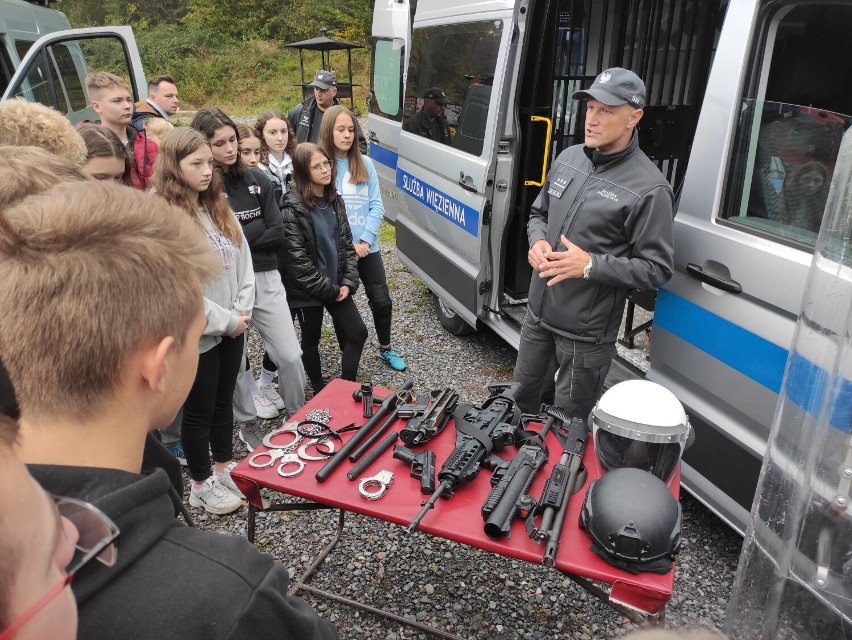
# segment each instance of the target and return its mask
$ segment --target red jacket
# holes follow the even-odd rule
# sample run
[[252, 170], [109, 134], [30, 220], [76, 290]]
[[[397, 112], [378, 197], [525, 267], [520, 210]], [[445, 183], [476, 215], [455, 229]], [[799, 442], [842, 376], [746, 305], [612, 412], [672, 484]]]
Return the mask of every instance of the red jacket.
[[127, 124], [129, 145], [132, 149], [131, 166], [131, 180], [134, 187], [141, 190], [146, 191], [150, 188], [150, 179], [153, 173], [154, 163], [159, 151], [157, 143], [149, 139], [144, 128], [140, 129]]

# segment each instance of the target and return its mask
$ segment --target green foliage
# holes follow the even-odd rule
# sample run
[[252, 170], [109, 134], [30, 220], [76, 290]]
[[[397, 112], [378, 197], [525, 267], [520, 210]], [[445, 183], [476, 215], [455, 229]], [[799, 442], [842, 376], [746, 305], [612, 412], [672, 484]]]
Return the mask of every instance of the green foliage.
[[[118, 0], [75, 0], [62, 5], [73, 26], [99, 26], [111, 24], [130, 24], [134, 29], [147, 76], [166, 74], [176, 78], [183, 108], [191, 109], [215, 105], [237, 114], [252, 114], [268, 108], [289, 109], [300, 100], [298, 50], [286, 48], [285, 44], [320, 36], [320, 27], [327, 27], [329, 37], [367, 45], [372, 17], [372, 0], [340, 0], [333, 5], [323, 0], [283, 0], [267, 3], [252, 3], [241, 0], [134, 0], [128, 3]], [[120, 52], [111, 47], [91, 52], [90, 66], [99, 70], [119, 70], [123, 65]], [[355, 84], [367, 85], [369, 76], [369, 48], [353, 50], [353, 75]], [[322, 64], [319, 52], [305, 51], [305, 77], [309, 79]], [[342, 80], [346, 81], [346, 52], [331, 52], [331, 66]], [[367, 87], [356, 87], [356, 111], [362, 110]]]

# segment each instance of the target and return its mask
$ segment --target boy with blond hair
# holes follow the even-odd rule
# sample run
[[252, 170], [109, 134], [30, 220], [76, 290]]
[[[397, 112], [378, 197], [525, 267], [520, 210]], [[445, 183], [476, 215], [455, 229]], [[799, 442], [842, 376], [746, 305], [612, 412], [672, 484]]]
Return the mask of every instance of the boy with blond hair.
[[200, 336], [204, 328], [203, 284], [220, 268], [199, 226], [181, 210], [142, 193], [104, 182], [61, 184], [0, 212], [0, 307], [19, 311], [15, 314], [0, 314], [0, 349], [18, 397], [21, 412], [19, 453], [36, 479], [51, 493], [86, 499], [106, 513], [121, 530], [117, 562], [110, 572], [80, 572], [73, 584], [80, 612], [80, 637], [180, 637], [185, 639], [255, 637], [273, 629], [283, 638], [337, 638], [335, 630], [300, 599], [287, 596], [288, 570], [241, 539], [200, 532], [173, 518], [180, 497], [170, 492], [167, 476], [160, 469], [147, 476], [139, 475], [146, 433], [172, 421], [194, 381]]
[[126, 82], [116, 75], [106, 72], [92, 72], [86, 78], [86, 87], [93, 110], [101, 117], [100, 123], [114, 132], [128, 149], [131, 160], [131, 181], [136, 189], [147, 190], [158, 150], [158, 145], [148, 137], [144, 129], [139, 129], [131, 125], [134, 104], [130, 89]]

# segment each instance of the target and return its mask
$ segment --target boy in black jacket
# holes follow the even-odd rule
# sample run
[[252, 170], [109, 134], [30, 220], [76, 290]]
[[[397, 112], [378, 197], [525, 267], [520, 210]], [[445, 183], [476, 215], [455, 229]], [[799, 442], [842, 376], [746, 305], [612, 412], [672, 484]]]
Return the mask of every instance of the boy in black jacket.
[[18, 311], [0, 318], [0, 345], [21, 409], [19, 453], [35, 477], [49, 492], [88, 500], [107, 514], [120, 529], [117, 564], [108, 571], [81, 570], [73, 584], [80, 615], [79, 638], [253, 638], [273, 632], [280, 638], [337, 638], [336, 631], [303, 601], [287, 595], [288, 570], [241, 539], [196, 531], [175, 519], [175, 496], [163, 471], [139, 475], [146, 433], [171, 422], [193, 383], [197, 362], [197, 344], [205, 323], [202, 307], [203, 282], [219, 268], [204, 236], [187, 215], [159, 200], [119, 185], [89, 182], [60, 185], [0, 214], [0, 306]]

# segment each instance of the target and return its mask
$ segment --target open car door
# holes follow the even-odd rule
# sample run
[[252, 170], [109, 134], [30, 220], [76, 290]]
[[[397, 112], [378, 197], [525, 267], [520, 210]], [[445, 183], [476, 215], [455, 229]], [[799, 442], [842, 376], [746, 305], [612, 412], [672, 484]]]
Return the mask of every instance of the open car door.
[[85, 85], [85, 77], [91, 71], [109, 71], [124, 79], [131, 89], [135, 101], [146, 94], [146, 81], [132, 28], [127, 25], [59, 31], [46, 35], [36, 41], [23, 58], [21, 64], [15, 72], [2, 98], [21, 97], [53, 107], [65, 115], [75, 124], [86, 119], [96, 120], [97, 116], [91, 108]]
[[374, 40], [372, 56], [368, 119], [370, 156], [374, 162], [382, 189], [382, 195], [385, 205], [385, 216], [392, 222], [396, 220], [398, 207], [402, 202], [402, 198], [394, 197], [397, 191], [396, 184], [397, 153], [403, 113], [405, 75], [408, 63], [411, 26], [411, 9], [408, 0], [376, 0], [374, 7], [372, 33]]

